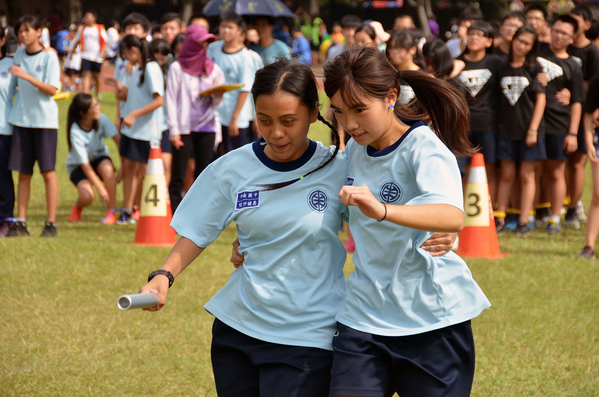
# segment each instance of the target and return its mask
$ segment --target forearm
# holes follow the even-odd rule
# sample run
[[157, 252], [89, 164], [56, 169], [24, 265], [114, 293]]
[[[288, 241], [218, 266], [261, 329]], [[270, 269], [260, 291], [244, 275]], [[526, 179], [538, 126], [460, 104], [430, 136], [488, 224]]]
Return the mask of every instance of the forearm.
[[57, 91], [57, 88], [49, 84], [40, 81], [36, 79], [32, 76], [28, 75], [24, 77], [24, 79], [29, 82], [33, 85], [40, 91], [45, 94], [51, 96], [55, 95]]
[[131, 115], [137, 118], [150, 113], [154, 111], [163, 105], [164, 101], [162, 96], [158, 95], [156, 95], [152, 101], [146, 105], [131, 112]]
[[464, 213], [459, 209], [451, 205], [445, 204], [415, 205], [392, 205], [386, 204], [387, 210], [385, 221], [391, 222], [399, 225], [419, 230], [435, 232], [445, 232], [452, 233], [461, 231], [463, 227], [464, 217]]
[[182, 236], [175, 245], [160, 270], [168, 270], [175, 278], [201, 254], [205, 248], [198, 247], [194, 242]]
[[86, 177], [92, 184], [96, 189], [99, 189], [103, 187], [103, 186], [98, 177], [96, 173], [90, 163], [87, 163], [80, 166], [83, 172]]
[[573, 104], [572, 103], [571, 107], [569, 127], [568, 133], [573, 133], [577, 134], [578, 132], [580, 122], [582, 113], [582, 104], [579, 102], [577, 102]]
[[529, 126], [530, 131], [538, 132], [539, 127], [542, 120], [546, 104], [546, 98], [545, 94], [541, 93], [537, 93], [536, 100], [534, 108], [533, 113]]
[[585, 137], [587, 145], [590, 143], [593, 143], [593, 139], [595, 131], [594, 130], [593, 114], [591, 113], [585, 113], [584, 118], [584, 125], [583, 123], [585, 133]]

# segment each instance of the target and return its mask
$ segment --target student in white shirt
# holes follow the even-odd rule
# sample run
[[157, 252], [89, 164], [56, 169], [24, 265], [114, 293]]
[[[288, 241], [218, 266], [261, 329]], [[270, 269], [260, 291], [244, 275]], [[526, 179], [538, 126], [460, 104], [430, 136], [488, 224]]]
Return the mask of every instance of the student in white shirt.
[[136, 223], [132, 216], [136, 194], [145, 174], [150, 150], [150, 141], [155, 139], [159, 145], [164, 119], [164, 114], [163, 110], [165, 86], [163, 73], [159, 65], [155, 62], [149, 45], [146, 40], [130, 34], [121, 41], [120, 49], [124, 58], [137, 67], [131, 78], [130, 85], [127, 91], [127, 101], [123, 112], [124, 116], [121, 127], [121, 139], [120, 152], [123, 162], [124, 206], [118, 224]]
[[53, 96], [60, 86], [60, 64], [55, 51], [45, 51], [39, 41], [42, 31], [40, 20], [36, 16], [26, 15], [18, 21], [17, 30], [20, 41], [23, 45], [17, 51], [13, 59], [14, 65], [7, 70], [17, 78], [18, 91], [8, 121], [14, 126], [9, 163], [9, 169], [19, 172], [18, 192], [17, 196], [18, 206], [17, 220], [12, 225], [11, 236], [24, 236], [29, 235], [26, 224], [27, 211], [30, 193], [30, 185], [34, 165], [37, 161], [45, 183], [48, 218], [41, 236], [48, 237], [57, 237], [56, 222], [56, 214], [58, 202], [58, 184], [55, 171], [58, 121], [58, 108]]
[[81, 26], [76, 35], [75, 42], [72, 47], [74, 49], [80, 46], [82, 60], [81, 69], [83, 77], [82, 89], [85, 94], [91, 90], [93, 77], [96, 89], [96, 96], [99, 97], [99, 89], [100, 85], [99, 76], [106, 53], [108, 37], [107, 33], [103, 25], [97, 23], [97, 12], [90, 10], [85, 13], [84, 18], [85, 25]]
[[[382, 396], [396, 392], [403, 397], [428, 396], [469, 395], [474, 375], [474, 344], [470, 321], [490, 305], [463, 260], [452, 252], [435, 257], [420, 248], [421, 242], [432, 236], [432, 232], [458, 232], [463, 226], [464, 217], [461, 179], [455, 154], [468, 154], [472, 150], [467, 139], [468, 117], [464, 98], [450, 84], [418, 71], [397, 71], [376, 48], [354, 46], [325, 65], [325, 90], [338, 121], [352, 137], [346, 151], [349, 161], [346, 185], [339, 192], [342, 202], [349, 206], [349, 223], [356, 245], [353, 261], [356, 269], [348, 278], [346, 299], [337, 315], [338, 329], [333, 341], [334, 356], [330, 396]], [[402, 78], [411, 86], [430, 120], [432, 128], [421, 121], [410, 107], [396, 104]]]
[[78, 195], [75, 205], [72, 206], [70, 215], [68, 220], [72, 222], [80, 221], [83, 208], [92, 204], [94, 199], [94, 186], [100, 199], [107, 204], [107, 211], [101, 222], [108, 225], [116, 223], [115, 203], [116, 199], [116, 185], [115, 170], [107, 148], [102, 139], [113, 138], [118, 147], [120, 143], [120, 137], [117, 130], [107, 116], [100, 113], [100, 105], [97, 99], [88, 94], [81, 93], [75, 96], [69, 108], [67, 123], [67, 142], [69, 149], [66, 161], [66, 166], [70, 179], [77, 189]]

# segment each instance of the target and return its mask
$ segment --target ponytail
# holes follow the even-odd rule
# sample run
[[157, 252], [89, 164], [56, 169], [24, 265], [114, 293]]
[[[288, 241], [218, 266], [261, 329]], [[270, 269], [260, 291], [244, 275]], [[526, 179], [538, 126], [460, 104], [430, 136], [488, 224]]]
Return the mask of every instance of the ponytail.
[[462, 95], [450, 84], [419, 71], [397, 71], [380, 51], [366, 47], [352, 47], [324, 65], [325, 91], [329, 99], [339, 92], [345, 104], [351, 107], [363, 106], [362, 98], [366, 97], [383, 100], [388, 96], [391, 90], [396, 89], [399, 98], [401, 79], [414, 90], [416, 100], [413, 105], [407, 106], [395, 105], [394, 115], [400, 120], [415, 120], [422, 119], [428, 123], [439, 138], [456, 156], [469, 156], [474, 152], [467, 137], [469, 130], [469, 114], [468, 107]]
[[134, 35], [127, 35], [121, 42], [119, 47], [121, 51], [124, 49], [130, 49], [135, 46], [140, 52], [140, 63], [139, 67], [141, 72], [139, 81], [138, 86], [143, 85], [145, 78], [146, 65], [150, 62], [155, 60], [149, 44], [145, 39], [141, 39]]

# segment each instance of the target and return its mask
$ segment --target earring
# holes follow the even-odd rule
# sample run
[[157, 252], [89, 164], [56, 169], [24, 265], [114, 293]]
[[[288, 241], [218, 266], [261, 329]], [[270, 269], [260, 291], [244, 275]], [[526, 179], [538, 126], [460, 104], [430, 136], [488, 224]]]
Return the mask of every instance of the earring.
[[390, 104], [390, 110], [393, 111], [394, 109], [394, 108], [393, 104]]

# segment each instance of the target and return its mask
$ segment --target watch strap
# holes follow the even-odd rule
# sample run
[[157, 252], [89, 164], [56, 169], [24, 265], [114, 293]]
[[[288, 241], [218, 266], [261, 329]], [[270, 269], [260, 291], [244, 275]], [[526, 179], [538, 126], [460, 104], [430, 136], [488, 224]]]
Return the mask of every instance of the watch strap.
[[171, 287], [174, 281], [174, 278], [170, 271], [164, 270], [157, 270], [152, 272], [151, 272], [149, 276], [148, 277], [148, 282], [150, 282], [154, 277], [158, 275], [162, 275], [166, 276], [169, 280], [169, 288]]

